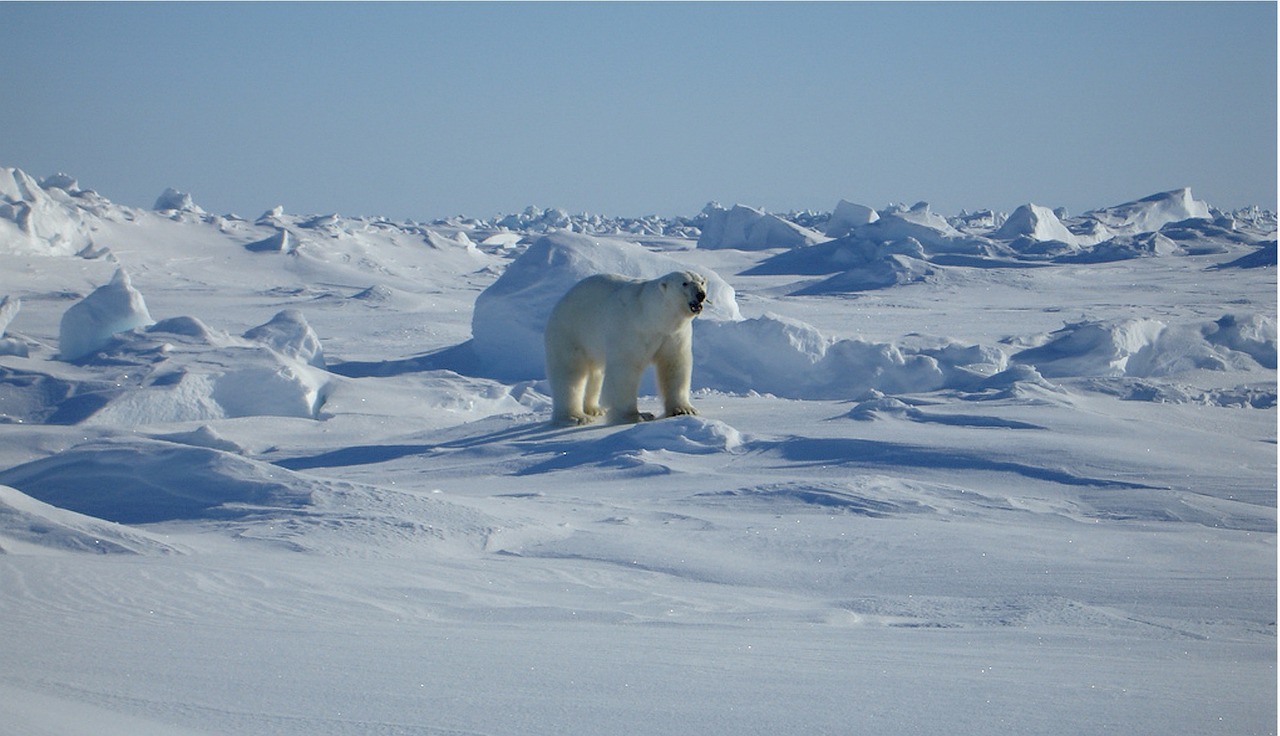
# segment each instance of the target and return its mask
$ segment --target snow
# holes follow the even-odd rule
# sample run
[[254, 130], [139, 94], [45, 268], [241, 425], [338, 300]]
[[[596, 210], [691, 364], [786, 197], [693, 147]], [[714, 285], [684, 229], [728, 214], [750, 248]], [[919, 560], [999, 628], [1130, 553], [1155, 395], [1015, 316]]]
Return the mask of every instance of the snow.
[[[872, 209], [840, 199], [833, 212], [779, 214], [738, 206], [686, 218], [629, 218], [530, 208], [522, 214], [421, 223], [272, 209], [254, 221], [185, 206], [147, 210], [119, 206], [61, 174], [42, 180], [5, 168], [0, 186], [0, 385], [0, 734], [372, 733], [565, 734], [1064, 733], [1263, 734], [1276, 732], [1276, 219], [1268, 210], [1217, 211], [1183, 189], [1071, 216], [1042, 205], [948, 217], [923, 204]], [[709, 276], [711, 304], [695, 321], [694, 415], [625, 426], [553, 427], [542, 369], [541, 322], [576, 279], [602, 270], [647, 278], [689, 268]]]

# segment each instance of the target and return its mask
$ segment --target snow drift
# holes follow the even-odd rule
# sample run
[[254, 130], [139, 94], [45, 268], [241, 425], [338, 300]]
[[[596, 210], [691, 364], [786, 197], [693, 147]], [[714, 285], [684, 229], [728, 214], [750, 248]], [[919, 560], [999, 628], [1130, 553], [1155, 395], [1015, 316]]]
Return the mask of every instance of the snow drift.
[[140, 554], [173, 553], [179, 550], [158, 536], [136, 528], [108, 521], [37, 500], [11, 487], [0, 485], [0, 553], [46, 553], [51, 549], [56, 550], [105, 554]]
[[290, 512], [308, 505], [321, 483], [280, 468], [213, 449], [152, 440], [136, 439], [85, 443], [44, 458], [0, 472], [0, 484], [12, 486], [38, 501], [99, 519], [128, 524], [138, 524], [177, 519], [232, 518], [256, 514]]

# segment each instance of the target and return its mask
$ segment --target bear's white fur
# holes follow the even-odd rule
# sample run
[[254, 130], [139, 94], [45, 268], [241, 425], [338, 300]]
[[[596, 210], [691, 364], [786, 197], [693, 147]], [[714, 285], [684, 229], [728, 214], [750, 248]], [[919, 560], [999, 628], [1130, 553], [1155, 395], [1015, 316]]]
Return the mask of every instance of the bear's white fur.
[[545, 332], [546, 366], [553, 399], [552, 422], [567, 424], [585, 424], [606, 413], [609, 423], [632, 423], [654, 417], [638, 410], [637, 395], [644, 369], [654, 363], [659, 392], [662, 396], [666, 416], [696, 414], [689, 397], [692, 368], [692, 318], [701, 311], [706, 298], [706, 279], [695, 272], [674, 272], [648, 282], [612, 274], [591, 276], [577, 283], [552, 309]]

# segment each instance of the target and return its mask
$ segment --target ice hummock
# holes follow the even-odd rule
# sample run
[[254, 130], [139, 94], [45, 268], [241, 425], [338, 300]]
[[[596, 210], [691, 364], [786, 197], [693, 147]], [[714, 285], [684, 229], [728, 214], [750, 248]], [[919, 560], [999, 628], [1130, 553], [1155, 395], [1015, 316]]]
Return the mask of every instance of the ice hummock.
[[[90, 228], [79, 208], [65, 205], [22, 170], [14, 168], [0, 168], [0, 252], [54, 255], [75, 255], [92, 244]], [[68, 198], [67, 192], [55, 187], [60, 198]]]
[[1083, 217], [1099, 222], [1111, 235], [1127, 235], [1158, 231], [1167, 224], [1193, 219], [1211, 219], [1209, 204], [1193, 198], [1190, 188], [1183, 188], [1151, 195], [1135, 201], [1086, 212]]
[[1020, 237], [1026, 237], [1034, 241], [1058, 241], [1074, 246], [1077, 241], [1076, 237], [1061, 221], [1052, 209], [1037, 204], [1024, 204], [1016, 209], [1006, 220], [1004, 224], [993, 233], [993, 237], [999, 239], [1014, 240]]

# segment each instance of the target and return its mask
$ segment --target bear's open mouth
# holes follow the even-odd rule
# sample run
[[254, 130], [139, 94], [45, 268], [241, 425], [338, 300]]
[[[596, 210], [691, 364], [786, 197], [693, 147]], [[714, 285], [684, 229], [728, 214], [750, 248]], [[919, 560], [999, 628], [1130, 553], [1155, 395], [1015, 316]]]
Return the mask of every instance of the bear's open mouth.
[[689, 303], [689, 307], [692, 313], [696, 315], [700, 313], [703, 308], [703, 304], [698, 301], [693, 301]]

